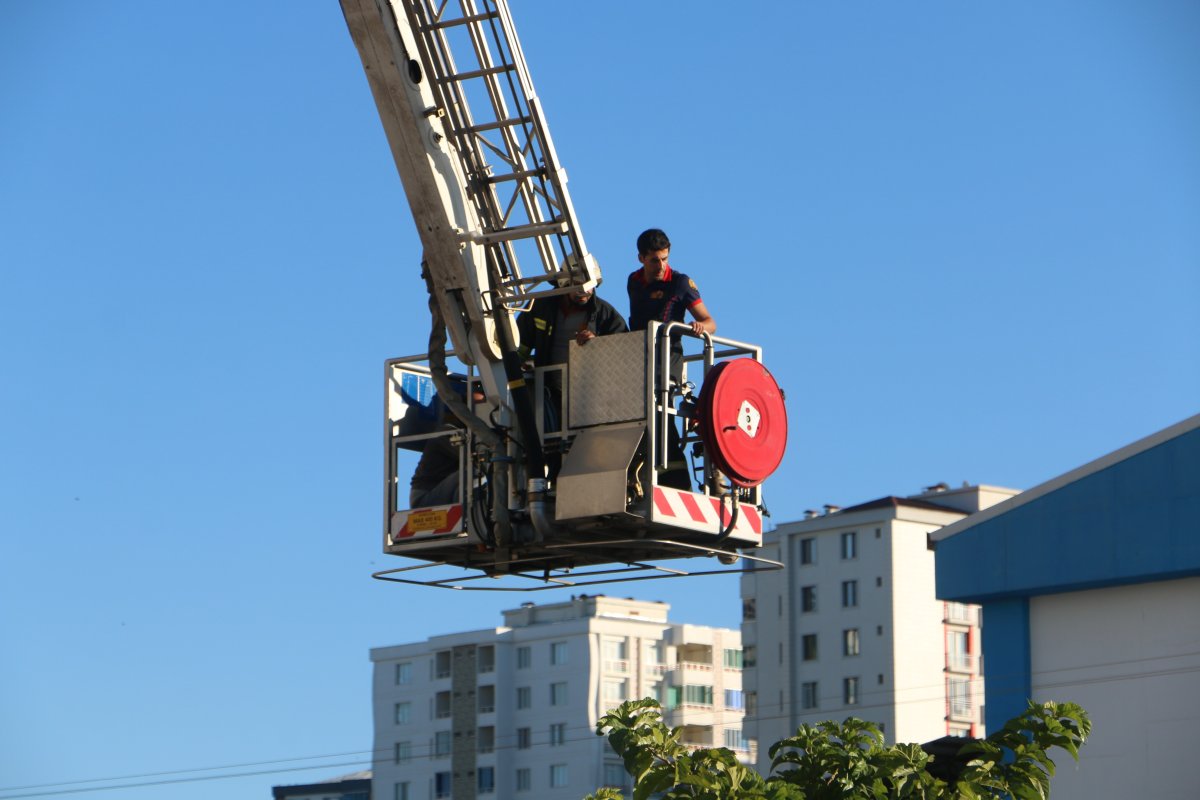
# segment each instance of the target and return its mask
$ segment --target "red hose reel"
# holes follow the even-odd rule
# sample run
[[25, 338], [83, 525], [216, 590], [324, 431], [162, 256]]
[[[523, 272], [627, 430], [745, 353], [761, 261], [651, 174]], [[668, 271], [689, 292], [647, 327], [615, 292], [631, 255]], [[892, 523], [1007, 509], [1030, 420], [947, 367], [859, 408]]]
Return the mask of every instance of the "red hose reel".
[[701, 438], [716, 467], [739, 487], [751, 487], [759, 485], [777, 469], [785, 453], [787, 436], [787, 415], [782, 392], [770, 372], [759, 362], [748, 357], [719, 362], [706, 374], [700, 395], [698, 413]]

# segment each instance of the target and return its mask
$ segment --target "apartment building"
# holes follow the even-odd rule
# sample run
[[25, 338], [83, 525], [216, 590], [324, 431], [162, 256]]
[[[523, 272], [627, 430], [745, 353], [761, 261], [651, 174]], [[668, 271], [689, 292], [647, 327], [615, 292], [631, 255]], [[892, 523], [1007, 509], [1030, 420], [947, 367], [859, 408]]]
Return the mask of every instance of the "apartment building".
[[630, 787], [620, 760], [594, 731], [598, 717], [630, 698], [653, 697], [663, 704], [666, 724], [681, 727], [684, 741], [697, 746], [729, 746], [751, 763], [755, 755], [743, 734], [742, 647], [739, 631], [669, 622], [667, 603], [582, 595], [565, 602], [537, 605], [530, 603], [503, 612], [503, 626], [438, 636], [419, 642], [373, 649], [374, 762], [373, 796], [379, 800], [516, 798], [576, 800], [600, 786]]
[[371, 800], [371, 771], [362, 771], [316, 783], [273, 786], [272, 791], [273, 800]]
[[938, 601], [935, 594], [934, 552], [929, 545], [929, 533], [1018, 493], [1013, 489], [968, 485], [955, 489], [941, 483], [911, 497], [890, 496], [846, 508], [826, 506], [823, 512], [809, 511], [804, 520], [783, 524], [764, 536], [764, 555], [785, 562], [784, 571], [745, 573], [742, 583], [745, 684], [750, 707], [744, 725], [746, 735], [760, 744], [761, 769], [768, 767], [767, 747], [803, 725], [853, 716], [880, 724], [889, 742], [925, 742], [948, 735], [983, 736], [980, 619], [978, 606]]

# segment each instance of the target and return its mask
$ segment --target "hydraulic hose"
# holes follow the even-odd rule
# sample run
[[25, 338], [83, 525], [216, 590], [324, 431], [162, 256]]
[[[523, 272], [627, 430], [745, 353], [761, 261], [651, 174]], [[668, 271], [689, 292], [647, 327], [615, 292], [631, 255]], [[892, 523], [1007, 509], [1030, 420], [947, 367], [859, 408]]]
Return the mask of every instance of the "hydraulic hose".
[[[477, 439], [494, 453], [503, 451], [503, 438], [487, 422], [473, 413], [464, 398], [459, 397], [450, 380], [446, 364], [445, 347], [447, 336], [443, 317], [427, 265], [422, 261], [422, 276], [425, 281], [429, 297], [429, 308], [432, 322], [428, 347], [430, 374], [439, 397], [451, 413], [470, 429]], [[487, 537], [502, 545], [507, 545], [511, 540], [511, 522], [509, 518], [507, 502], [508, 490], [508, 474], [505, 468], [492, 468], [489, 477], [492, 483], [494, 536]]]

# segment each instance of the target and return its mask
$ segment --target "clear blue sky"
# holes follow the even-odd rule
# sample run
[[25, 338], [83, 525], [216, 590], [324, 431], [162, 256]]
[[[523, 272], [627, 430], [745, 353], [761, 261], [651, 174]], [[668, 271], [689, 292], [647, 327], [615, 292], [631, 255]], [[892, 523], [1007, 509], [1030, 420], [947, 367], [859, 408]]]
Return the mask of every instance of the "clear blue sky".
[[[427, 330], [417, 239], [357, 55], [336, 2], [1, 2], [0, 7], [0, 713], [0, 798], [95, 786], [63, 782], [164, 772], [163, 780], [218, 774], [176, 771], [333, 754], [319, 769], [58, 796], [176, 799], [268, 797], [271, 784], [314, 781], [361, 767], [371, 745], [368, 648], [494, 625], [526, 596], [470, 596], [377, 583], [370, 572], [400, 563], [379, 554], [381, 362], [423, 349]], [[693, 275], [723, 334], [760, 343], [790, 402], [791, 449], [766, 498], [778, 522], [826, 502], [844, 505], [964, 479], [1024, 489], [1200, 411], [1200, 6], [1190, 0], [1126, 0], [719, 3], [594, 3], [512, 0], [514, 14], [590, 246], [609, 276], [601, 292], [620, 306], [638, 231], [656, 225], [671, 233], [675, 266]], [[735, 626], [740, 619], [735, 578], [696, 578], [610, 590], [669, 602], [680, 621]]]

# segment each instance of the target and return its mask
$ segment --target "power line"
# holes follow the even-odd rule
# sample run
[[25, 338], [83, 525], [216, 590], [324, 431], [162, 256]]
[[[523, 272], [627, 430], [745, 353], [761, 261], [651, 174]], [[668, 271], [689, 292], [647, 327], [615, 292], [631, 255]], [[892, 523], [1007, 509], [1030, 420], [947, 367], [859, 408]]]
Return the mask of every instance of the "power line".
[[[104, 781], [130, 780], [191, 773], [269, 765], [298, 761], [366, 755], [371, 754], [371, 749], [338, 753], [239, 763], [217, 766], [138, 773], [98, 778], [4, 787], [0, 787], [0, 792], [16, 791], [67, 786]], [[316, 769], [321, 767], [301, 767], [297, 769]]]
[[[19, 800], [23, 798], [43, 797], [257, 776], [323, 769], [371, 766], [389, 753], [393, 753], [404, 732], [401, 728], [390, 746], [365, 750], [177, 770], [163, 771], [53, 783], [0, 787], [0, 800]], [[946, 700], [943, 682], [903, 688], [905, 692], [930, 690], [930, 696], [876, 703], [838, 704], [828, 710], [856, 716], [863, 711]], [[1127, 672], [1039, 684], [1039, 689], [1105, 683], [1149, 677], [1159, 677], [1200, 672], [1198, 665], [1141, 672]], [[1200, 651], [1177, 654], [1085, 664], [1031, 672], [1030, 677], [1109, 667], [1127, 666], [1198, 656]], [[167, 776], [279, 764], [316, 759], [368, 755], [371, 759], [213, 775], [193, 775], [172, 778]], [[426, 738], [424, 743], [416, 745], [405, 760], [435, 760], [449, 755], [435, 752], [436, 741]], [[529, 749], [539, 746], [552, 746], [552, 736], [548, 733], [543, 742], [541, 736], [527, 748], [521, 747], [515, 735], [501, 737], [513, 743], [494, 744], [490, 752]], [[592, 740], [595, 736], [593, 725], [565, 727], [564, 744]], [[794, 716], [790, 713], [756, 714], [752, 719], [757, 722], [789, 719]], [[896, 688], [864, 690], [859, 695], [895, 695]], [[1021, 673], [993, 674], [991, 681], [1014, 677]], [[104, 783], [123, 780], [129, 783], [98, 786], [82, 786], [91, 783]], [[814, 708], [798, 716], [818, 716], [823, 709]], [[712, 706], [712, 713], [723, 713], [720, 707]], [[836, 700], [836, 694], [819, 699]], [[672, 712], [663, 708], [663, 717]], [[145, 778], [161, 778], [157, 780], [138, 780]], [[737, 712], [745, 709], [722, 709]]]
[[355, 766], [367, 766], [369, 762], [355, 761], [306, 767], [296, 767], [285, 769], [264, 770], [217, 775], [197, 776], [182, 778], [166, 778], [158, 780], [101, 786], [80, 787], [18, 794], [4, 795], [0, 800], [18, 800], [18, 798], [28, 798], [75, 794], [99, 791], [114, 790], [206, 781], [240, 778], [316, 769]]

